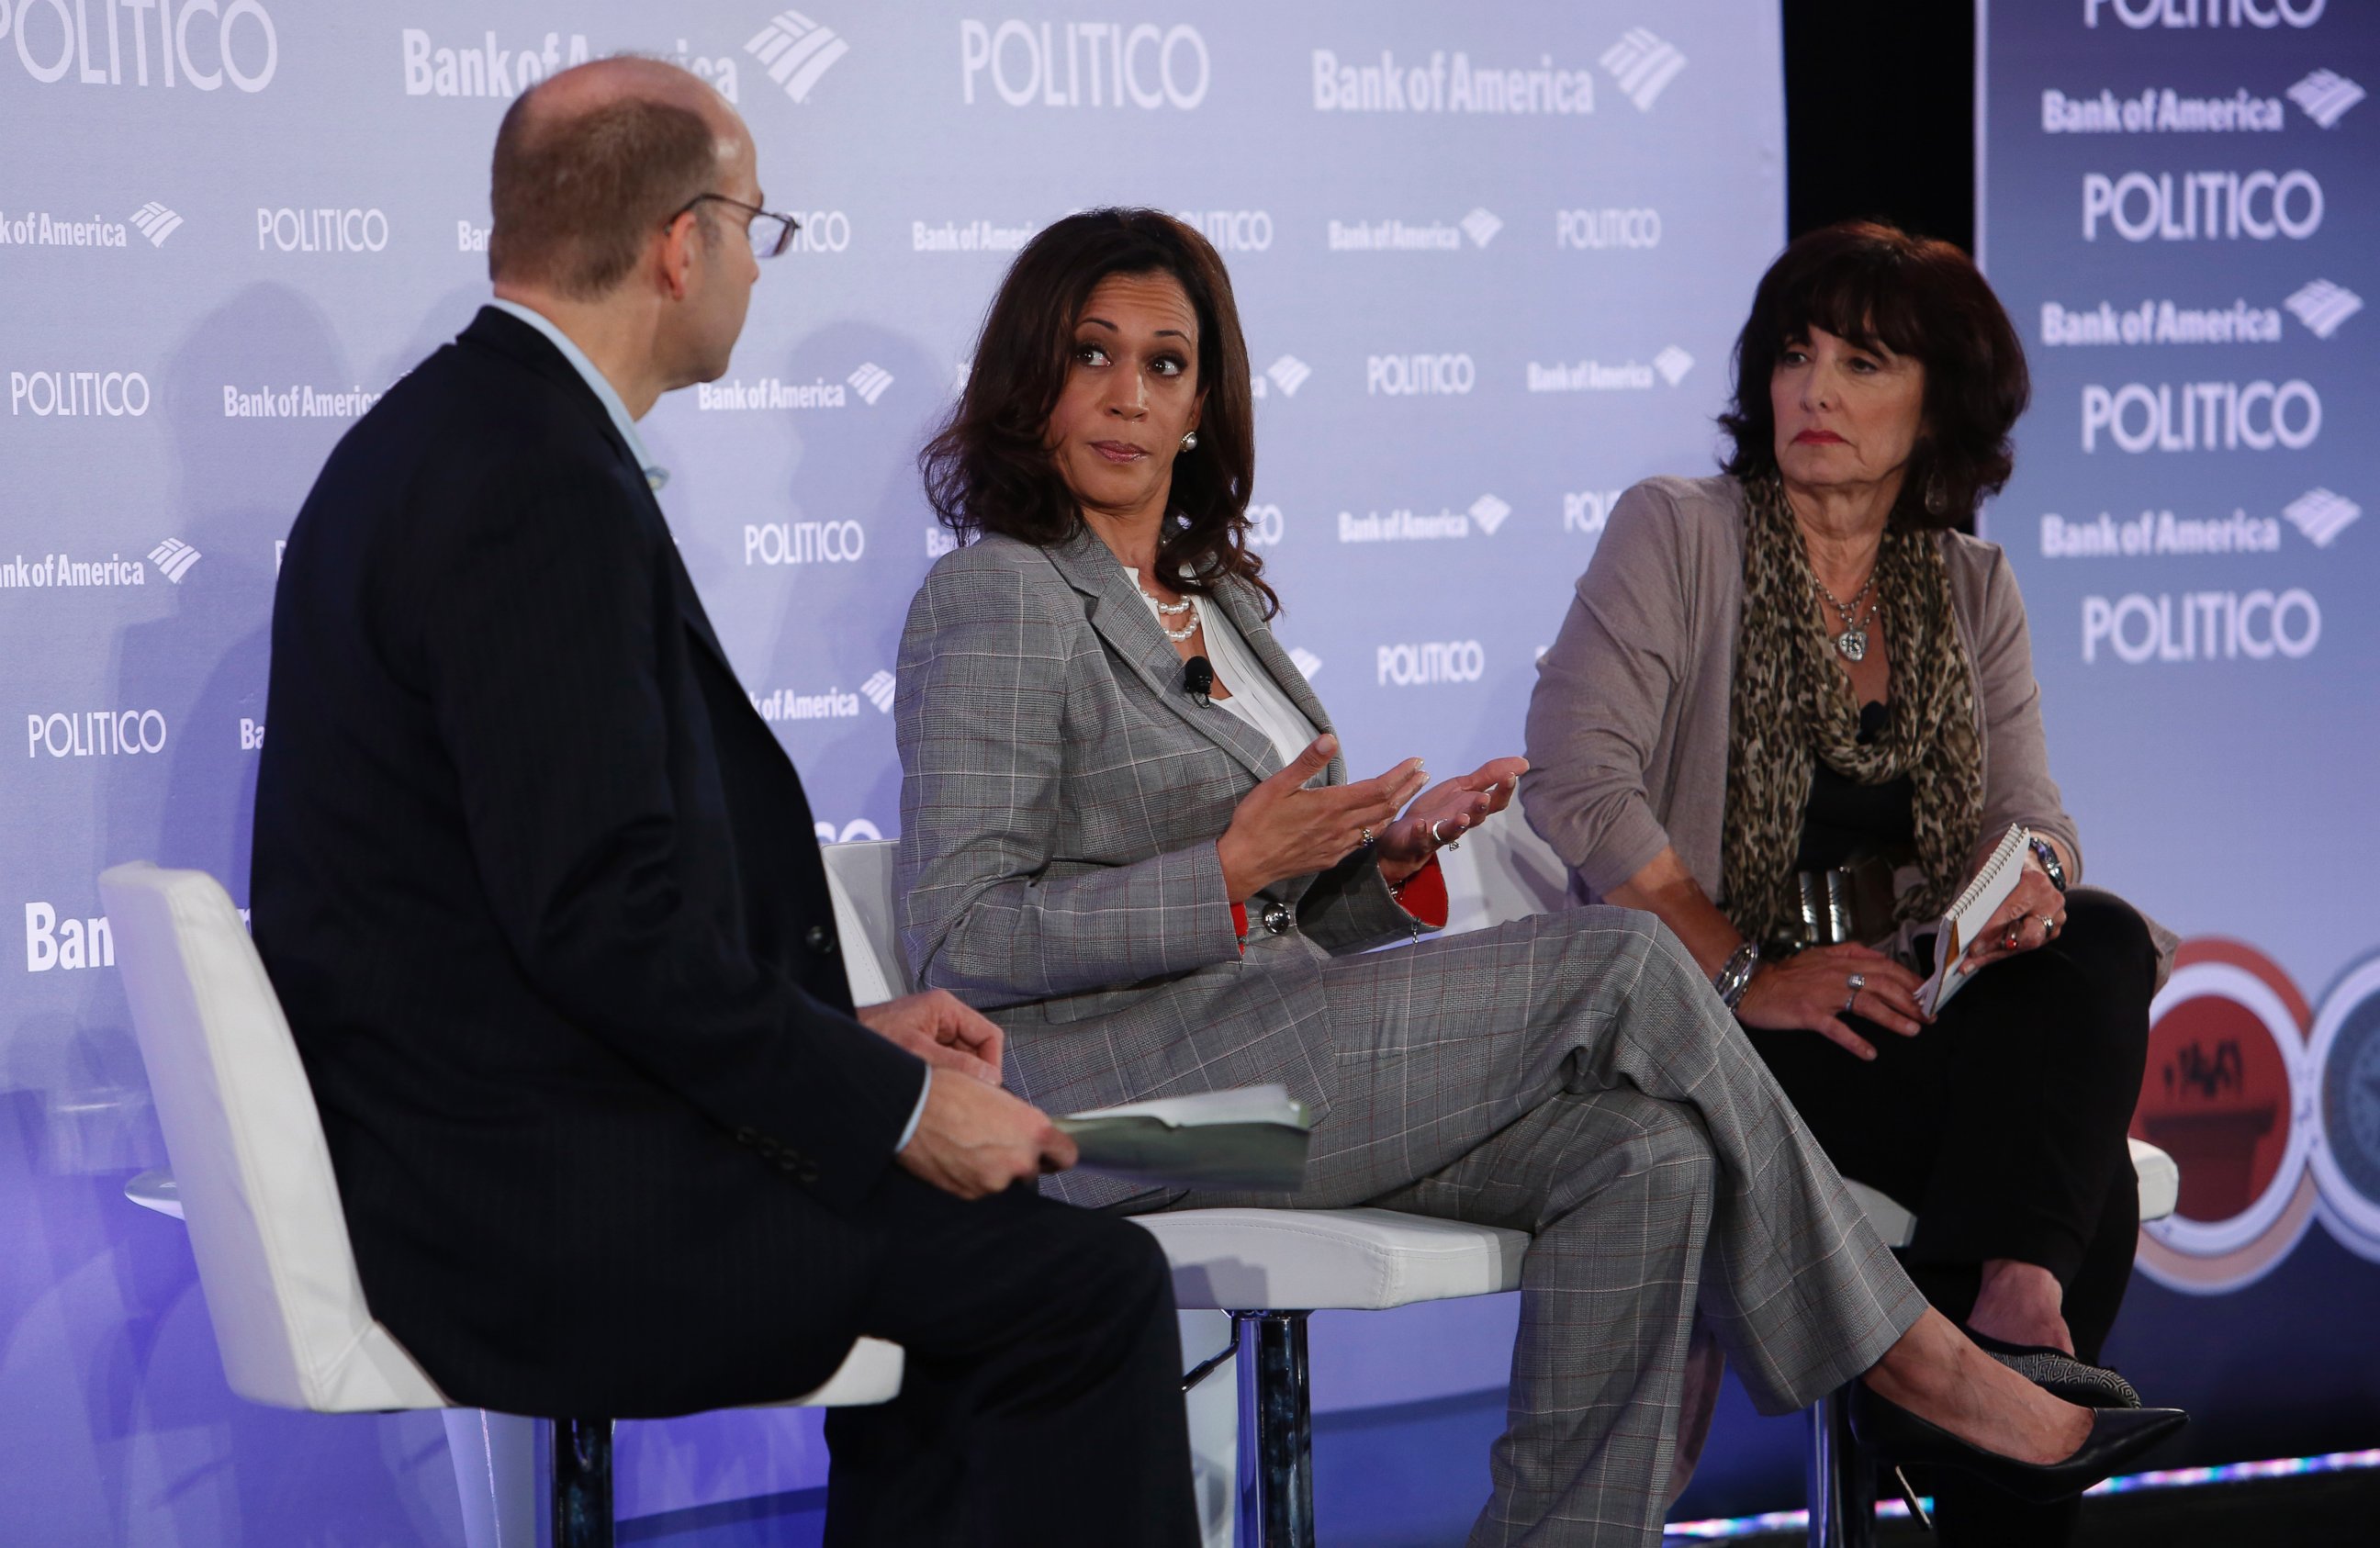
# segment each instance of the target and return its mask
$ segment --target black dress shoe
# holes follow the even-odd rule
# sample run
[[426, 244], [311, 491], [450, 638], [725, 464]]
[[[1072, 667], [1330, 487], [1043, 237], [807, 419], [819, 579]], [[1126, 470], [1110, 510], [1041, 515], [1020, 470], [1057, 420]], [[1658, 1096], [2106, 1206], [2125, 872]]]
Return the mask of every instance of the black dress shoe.
[[1858, 1440], [1889, 1464], [1929, 1464], [1961, 1469], [2022, 1499], [2042, 1505], [2073, 1497], [2108, 1476], [2187, 1424], [2189, 1416], [2180, 1409], [2138, 1408], [2095, 1410], [2090, 1433], [2071, 1455], [2056, 1462], [2034, 1465], [1980, 1448], [1871, 1391], [1863, 1382], [1853, 1382], [1850, 1411], [1852, 1428]]
[[2053, 1347], [2013, 1344], [1961, 1325], [1966, 1336], [1995, 1360], [2063, 1400], [2091, 1409], [2138, 1409], [2143, 1406], [2137, 1390], [2115, 1370], [2086, 1363]]

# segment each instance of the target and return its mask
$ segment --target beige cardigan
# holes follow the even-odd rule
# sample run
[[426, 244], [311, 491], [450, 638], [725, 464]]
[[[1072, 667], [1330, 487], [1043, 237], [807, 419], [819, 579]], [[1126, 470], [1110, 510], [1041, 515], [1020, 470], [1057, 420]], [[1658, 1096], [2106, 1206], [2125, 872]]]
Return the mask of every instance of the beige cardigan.
[[[1733, 652], [1742, 604], [1742, 540], [1746, 501], [1736, 478], [1653, 478], [1629, 490], [1615, 505], [1556, 641], [1542, 658], [1526, 722], [1525, 751], [1531, 765], [1519, 792], [1527, 820], [1572, 868], [1576, 888], [1599, 900], [1671, 846], [1708, 896], [1719, 899]], [[2058, 840], [2073, 858], [2069, 881], [2082, 879], [2080, 840], [2049, 772], [2025, 611], [2010, 568], [1999, 547], [1950, 532], [1937, 538], [1948, 571], [1956, 622], [1973, 678], [1985, 768], [1984, 834], [1997, 833], [2014, 821]], [[2153, 925], [2162, 965], [2169, 963], [2175, 937]]]

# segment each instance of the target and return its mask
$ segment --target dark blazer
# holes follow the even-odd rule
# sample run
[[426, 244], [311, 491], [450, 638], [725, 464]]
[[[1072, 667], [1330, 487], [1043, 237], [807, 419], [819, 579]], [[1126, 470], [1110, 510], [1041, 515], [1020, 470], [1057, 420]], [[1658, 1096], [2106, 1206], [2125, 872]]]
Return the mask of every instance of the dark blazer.
[[556, 1415], [649, 1415], [784, 1397], [816, 1384], [848, 1348], [862, 1286], [848, 1237], [916, 1105], [923, 1066], [853, 1021], [812, 820], [795, 770], [744, 695], [710, 626], [650, 490], [593, 393], [537, 331], [492, 308], [397, 385], [337, 445], [296, 521], [277, 582], [268, 724], [258, 784], [252, 890], [255, 933], [316, 1091], [370, 1306], [451, 1397], [469, 1406]]

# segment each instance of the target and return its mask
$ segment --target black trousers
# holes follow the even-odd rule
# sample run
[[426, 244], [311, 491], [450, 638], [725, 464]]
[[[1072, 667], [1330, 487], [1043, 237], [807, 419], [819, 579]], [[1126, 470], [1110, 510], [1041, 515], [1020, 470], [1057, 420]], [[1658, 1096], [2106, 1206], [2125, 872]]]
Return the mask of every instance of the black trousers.
[[869, 1200], [894, 1226], [870, 1281], [861, 1331], [901, 1343], [907, 1353], [902, 1395], [887, 1405], [831, 1410], [825, 1425], [832, 1457], [825, 1544], [932, 1548], [1194, 1547], [1198, 1542], [1171, 1274], [1154, 1236], [1127, 1220], [1041, 1199], [1028, 1183], [990, 1199], [965, 1203], [892, 1170]]
[[[2095, 1361], [2128, 1288], [2138, 1228], [2137, 1191], [2125, 1138], [2143, 1075], [2155, 949], [2140, 914], [2111, 893], [2078, 888], [2067, 899], [2067, 922], [2057, 941], [1990, 967], [1963, 987], [1933, 1026], [1908, 1039], [1853, 1016], [1848, 1023], [1879, 1050], [1875, 1061], [1860, 1060], [1812, 1032], [1754, 1032], [1750, 1038], [1840, 1172], [1888, 1193], [1918, 1215], [1916, 1236], [1902, 1256], [1912, 1276], [1939, 1311], [1961, 1322], [1973, 1309], [1985, 1260], [2009, 1258], [2047, 1267], [2064, 1287], [2064, 1314], [2080, 1357]], [[1935, 1479], [1942, 1543], [1950, 1548], [1972, 1544], [2042, 1546], [2070, 1541], [2079, 1506], [2031, 1506], [1963, 1475], [1944, 1471]]]

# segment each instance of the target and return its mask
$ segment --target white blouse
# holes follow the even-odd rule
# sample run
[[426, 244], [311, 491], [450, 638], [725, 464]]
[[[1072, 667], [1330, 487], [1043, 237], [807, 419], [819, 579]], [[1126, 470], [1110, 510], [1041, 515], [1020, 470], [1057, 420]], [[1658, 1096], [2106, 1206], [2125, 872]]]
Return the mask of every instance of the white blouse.
[[1220, 605], [1211, 607], [1192, 597], [1194, 614], [1169, 619], [1157, 612], [1158, 601], [1140, 587], [1138, 570], [1123, 566], [1160, 627], [1170, 631], [1192, 615], [1205, 627], [1205, 652], [1220, 686], [1230, 691], [1230, 698], [1215, 697], [1214, 705], [1228, 711], [1269, 740], [1283, 767], [1304, 752], [1319, 732], [1262, 667]]

